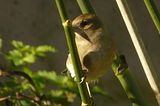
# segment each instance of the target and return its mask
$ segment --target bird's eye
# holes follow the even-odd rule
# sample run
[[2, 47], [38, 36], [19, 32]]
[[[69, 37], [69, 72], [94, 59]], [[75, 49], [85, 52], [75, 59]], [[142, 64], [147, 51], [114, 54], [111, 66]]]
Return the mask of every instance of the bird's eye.
[[86, 20], [82, 20], [81, 24], [80, 22], [80, 27], [83, 28], [87, 25], [88, 25], [88, 21]]

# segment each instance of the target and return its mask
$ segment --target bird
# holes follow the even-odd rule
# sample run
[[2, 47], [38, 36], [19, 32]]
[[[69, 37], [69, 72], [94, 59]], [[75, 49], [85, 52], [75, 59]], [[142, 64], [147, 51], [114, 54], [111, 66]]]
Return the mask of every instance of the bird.
[[[75, 35], [74, 37], [78, 53], [80, 61], [82, 68], [83, 73], [84, 71], [85, 80], [86, 82], [95, 81], [99, 78], [104, 75], [107, 70], [109, 70], [114, 58], [116, 49], [115, 48], [115, 44], [111, 36], [105, 32], [105, 30], [100, 20], [96, 14], [93, 14], [89, 13], [87, 14], [83, 14], [76, 17], [71, 23], [72, 28]], [[74, 68], [73, 67], [70, 53], [69, 53], [66, 61], [66, 65], [67, 69], [70, 73], [73, 78], [75, 78]]]

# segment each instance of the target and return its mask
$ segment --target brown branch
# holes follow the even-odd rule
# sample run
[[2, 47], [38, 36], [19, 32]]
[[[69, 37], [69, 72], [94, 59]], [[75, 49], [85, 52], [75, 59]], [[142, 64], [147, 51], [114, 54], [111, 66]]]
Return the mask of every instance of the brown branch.
[[41, 101], [39, 97], [37, 96], [27, 96], [20, 93], [16, 93], [16, 96], [11, 96], [11, 95], [3, 97], [0, 98], [0, 102], [7, 101], [5, 100], [11, 99], [22, 100], [27, 99], [34, 103], [38, 105], [39, 104], [41, 104]]
[[[17, 76], [21, 76], [28, 80], [28, 81], [33, 87], [34, 88], [33, 91], [36, 95], [37, 96], [28, 96], [17, 92], [16, 95], [17, 96], [13, 96], [9, 95], [4, 97], [0, 97], [0, 102], [5, 101], [9, 99], [11, 99], [22, 100], [27, 99], [31, 101], [37, 105], [37, 106], [41, 106], [42, 102], [44, 102], [49, 103], [49, 102], [46, 97], [45, 95], [39, 95], [36, 91], [36, 86], [31, 77], [27, 74], [23, 72], [17, 71], [2, 71], [0, 68], [0, 77], [10, 77]], [[46, 105], [49, 106], [51, 105]]]
[[35, 106], [43, 106], [41, 105], [45, 103], [45, 106], [52, 106], [51, 103], [51, 101], [47, 99], [45, 95], [41, 96], [28, 96], [17, 92], [15, 96], [11, 96], [11, 95], [3, 97], [0, 97], [0, 102], [6, 101], [10, 99], [21, 100], [27, 100], [25, 99], [31, 100], [29, 101], [35, 104], [37, 105]]

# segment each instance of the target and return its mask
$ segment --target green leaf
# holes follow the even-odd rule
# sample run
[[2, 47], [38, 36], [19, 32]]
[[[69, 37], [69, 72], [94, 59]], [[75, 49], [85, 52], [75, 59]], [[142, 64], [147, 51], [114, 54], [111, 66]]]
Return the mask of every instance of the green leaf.
[[7, 57], [7, 59], [13, 62], [16, 66], [24, 64], [24, 61], [22, 60], [23, 56], [21, 52], [17, 50], [14, 50], [10, 51]]
[[52, 47], [47, 45], [43, 45], [36, 47], [24, 44], [24, 43], [20, 41], [16, 41], [14, 40], [13, 39], [12, 44], [14, 47], [14, 49], [10, 51], [9, 50], [8, 57], [7, 55], [9, 61], [10, 61], [16, 66], [20, 66], [24, 65], [31, 64], [35, 63], [38, 57], [42, 57], [42, 56], [44, 57], [47, 52], [55, 52], [56, 50], [56, 49]]
[[56, 49], [50, 46], [46, 45], [41, 45], [43, 46], [38, 46], [35, 51], [37, 52], [35, 53], [39, 56], [45, 56], [45, 53], [48, 52], [56, 52]]
[[30, 91], [32, 86], [31, 85], [27, 80], [23, 81], [21, 83], [21, 92], [23, 92]]
[[46, 84], [45, 79], [42, 78], [36, 75], [35, 76], [34, 74], [32, 78], [35, 84], [37, 89], [36, 89], [38, 93], [42, 95], [46, 86]]
[[48, 83], [51, 83], [56, 85], [62, 88], [70, 90], [76, 92], [77, 88], [76, 84], [74, 83], [76, 82], [72, 82], [74, 81], [70, 78], [66, 76], [58, 75], [57, 75], [55, 71], [49, 71], [51, 72], [45, 71], [38, 71], [37, 73], [37, 77], [38, 76], [44, 79], [48, 80]]
[[36, 60], [36, 56], [35, 56], [32, 54], [26, 54], [23, 59], [23, 60], [25, 63], [29, 63], [30, 64], [35, 62]]
[[65, 92], [62, 90], [52, 90], [50, 91], [46, 94], [47, 98], [48, 96], [50, 100], [51, 101], [55, 103], [61, 104], [65, 106], [70, 106], [70, 103], [72, 102], [68, 101], [68, 97], [67, 97]]
[[[23, 106], [27, 106], [32, 105], [30, 103], [32, 102], [28, 100], [20, 100], [21, 105]], [[32, 106], [35, 106], [33, 103]]]
[[24, 42], [18, 41], [13, 40], [12, 43], [12, 45], [16, 48], [20, 48], [24, 46], [23, 43]]
[[0, 94], [1, 96], [5, 96], [14, 94], [21, 89], [21, 85], [15, 80], [12, 78], [10, 79], [6, 80], [8, 81], [3, 80], [5, 81], [1, 81]]
[[22, 70], [31, 77], [33, 76], [33, 73], [31, 69], [27, 67], [23, 67], [23, 69]]
[[55, 52], [56, 50], [56, 49], [50, 46], [46, 45], [41, 45], [43, 46], [38, 46], [36, 49], [37, 52]]

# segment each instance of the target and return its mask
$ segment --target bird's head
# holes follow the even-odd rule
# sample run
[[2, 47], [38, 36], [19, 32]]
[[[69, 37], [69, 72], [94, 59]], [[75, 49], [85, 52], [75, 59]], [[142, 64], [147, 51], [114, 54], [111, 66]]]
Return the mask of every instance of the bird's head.
[[101, 24], [99, 20], [95, 14], [84, 14], [82, 15], [81, 15], [75, 18], [72, 23], [72, 27], [74, 28], [78, 28], [84, 30], [95, 30], [99, 28], [100, 26], [101, 28]]

